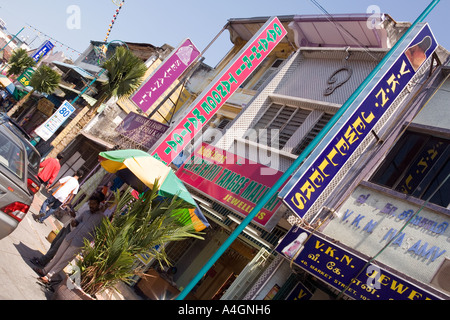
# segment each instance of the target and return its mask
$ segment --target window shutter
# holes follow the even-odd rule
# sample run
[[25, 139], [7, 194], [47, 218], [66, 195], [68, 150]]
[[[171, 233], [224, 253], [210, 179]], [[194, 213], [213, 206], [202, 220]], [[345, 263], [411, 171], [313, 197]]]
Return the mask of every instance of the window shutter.
[[265, 82], [268, 79], [275, 73], [284, 60], [282, 59], [276, 59], [272, 65], [266, 71], [257, 82], [251, 89], [257, 91]]
[[[277, 148], [281, 150], [298, 128], [303, 124], [305, 120], [311, 112], [310, 110], [288, 106], [284, 106], [277, 104], [272, 104], [255, 125], [254, 125], [252, 129], [256, 130], [259, 138], [258, 143]], [[272, 132], [272, 130], [278, 130], [278, 132]]]
[[333, 116], [332, 114], [327, 114], [325, 113], [312, 129], [297, 146], [293, 149], [292, 153], [298, 155], [302, 154], [301, 153], [318, 134], [320, 132]]
[[303, 124], [305, 120], [311, 112], [310, 110], [301, 109], [297, 109], [296, 113], [292, 116], [290, 120], [286, 122], [283, 129], [281, 130], [279, 138], [279, 149], [282, 149], [298, 128]]

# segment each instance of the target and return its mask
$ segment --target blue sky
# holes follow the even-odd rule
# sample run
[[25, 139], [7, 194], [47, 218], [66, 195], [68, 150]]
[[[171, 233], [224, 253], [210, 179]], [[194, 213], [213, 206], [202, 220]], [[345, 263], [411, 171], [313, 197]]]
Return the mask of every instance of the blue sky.
[[[218, 34], [229, 18], [239, 18], [299, 14], [322, 14], [321, 10], [310, 0], [229, 0], [225, 1], [201, 0], [184, 1], [180, 0], [153, 1], [149, 0], [126, 0], [114, 24], [108, 40], [120, 40], [132, 42], [150, 43], [158, 47], [166, 43], [176, 47], [186, 38], [190, 38], [199, 49], [203, 50], [214, 37]], [[0, 16], [6, 23], [8, 31], [13, 34], [28, 24], [65, 45], [57, 43], [56, 50], [62, 50], [68, 55], [76, 58], [79, 52], [83, 52], [91, 40], [101, 41], [106, 38], [106, 33], [117, 8], [112, 0], [22, 0], [18, 1], [0, 0]], [[431, 2], [431, 0], [349, 0], [345, 1], [333, 0], [316, 0], [329, 14], [356, 13], [366, 13], [370, 6], [377, 6], [381, 12], [390, 14], [395, 21], [414, 21]], [[448, 34], [447, 16], [450, 11], [450, 0], [441, 0], [434, 10], [430, 13], [426, 20], [429, 24], [438, 42], [450, 51], [450, 38]], [[232, 46], [227, 30], [205, 53], [205, 62], [214, 67]], [[33, 40], [32, 47], [37, 46], [47, 39], [43, 34], [39, 35], [35, 30], [26, 27], [19, 36], [29, 37], [29, 43]], [[69, 20], [70, 26], [66, 25]]]

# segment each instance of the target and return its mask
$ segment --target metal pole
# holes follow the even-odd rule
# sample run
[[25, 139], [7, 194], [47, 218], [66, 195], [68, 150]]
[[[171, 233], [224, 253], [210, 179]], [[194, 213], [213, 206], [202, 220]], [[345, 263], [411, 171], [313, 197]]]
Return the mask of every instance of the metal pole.
[[438, 3], [441, 0], [434, 0], [429, 5], [416, 20], [400, 39], [373, 70], [339, 110], [305, 149], [268, 192], [258, 203], [248, 215], [237, 227], [217, 251], [202, 268], [186, 287], [180, 293], [175, 300], [183, 300], [188, 294], [232, 243], [263, 207], [274, 195], [283, 184], [294, 172], [300, 165], [307, 156], [317, 145], [358, 96], [365, 88], [376, 74], [388, 60], [411, 31], [418, 23], [422, 22], [425, 18]]
[[[0, 49], [0, 53], [1, 52], [7, 47], [9, 43], [15, 39], [18, 35], [20, 33], [24, 30], [25, 27], [21, 27], [23, 28], [13, 36], [15, 37], [13, 37], [8, 41], [4, 47]], [[2, 71], [6, 68], [7, 64], [6, 62], [5, 65], [0, 72], [4, 72]]]
[[4, 48], [6, 48], [10, 42], [14, 40], [18, 35], [18, 34], [22, 32], [25, 27], [21, 27], [23, 28], [13, 36], [15, 37], [13, 37], [8, 41], [4, 47], [0, 49], [0, 52], [4, 50]]
[[189, 68], [185, 71], [185, 75], [183, 77], [176, 85], [163, 99], [148, 116], [149, 119], [154, 115], [171, 96], [179, 87], [182, 83], [183, 85], [187, 82], [204, 59], [204, 54], [209, 48], [219, 37], [226, 29], [230, 23], [228, 22], [210, 42], [200, 54], [194, 60]]
[[83, 95], [90, 87], [101, 75], [101, 74], [106, 70], [102, 68], [97, 74], [91, 82], [86, 86], [85, 87], [77, 96], [77, 97], [74, 98], [71, 103], [73, 104], [74, 103], [79, 99], [79, 97]]

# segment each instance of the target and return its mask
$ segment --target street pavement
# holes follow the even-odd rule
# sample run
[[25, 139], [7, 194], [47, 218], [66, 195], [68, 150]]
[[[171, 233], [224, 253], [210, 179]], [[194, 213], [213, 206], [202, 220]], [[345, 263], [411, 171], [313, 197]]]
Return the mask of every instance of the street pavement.
[[45, 199], [44, 195], [38, 193], [35, 197], [30, 209], [15, 231], [8, 236], [0, 240], [0, 300], [48, 300], [52, 295], [38, 283], [37, 279], [38, 275], [32, 270], [34, 266], [29, 260], [34, 257], [46, 253], [50, 245], [46, 238], [50, 231], [56, 228], [56, 219], [52, 216], [45, 220], [43, 224], [33, 221], [32, 213], [37, 214], [42, 203]]
[[[46, 253], [50, 246], [50, 244], [46, 238], [51, 231], [57, 229], [57, 226], [62, 226], [65, 220], [63, 219], [59, 220], [52, 216], [46, 219], [43, 224], [34, 221], [33, 214], [38, 214], [43, 201], [47, 198], [47, 194], [41, 194], [40, 192], [35, 196], [29, 211], [23, 220], [19, 224], [16, 230], [6, 237], [0, 240], [0, 300], [50, 300], [53, 294], [40, 285], [37, 279], [38, 275], [33, 270], [34, 266], [30, 261], [31, 258], [40, 256]], [[128, 285], [121, 283], [116, 287], [121, 293], [113, 292], [107, 292], [96, 298], [104, 300], [143, 300]]]

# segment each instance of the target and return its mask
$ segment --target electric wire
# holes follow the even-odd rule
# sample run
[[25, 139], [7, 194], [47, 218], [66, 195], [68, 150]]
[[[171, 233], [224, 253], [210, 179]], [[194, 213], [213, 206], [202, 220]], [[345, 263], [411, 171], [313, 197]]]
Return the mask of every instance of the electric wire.
[[371, 54], [370, 50], [368, 50], [367, 46], [363, 45], [359, 39], [358, 39], [350, 32], [340, 23], [335, 21], [332, 15], [321, 5], [320, 5], [318, 1], [314, 0], [310, 0], [326, 17], [329, 22], [335, 25], [337, 29], [342, 31], [348, 36], [361, 48], [375, 61], [379, 61], [376, 57]]

